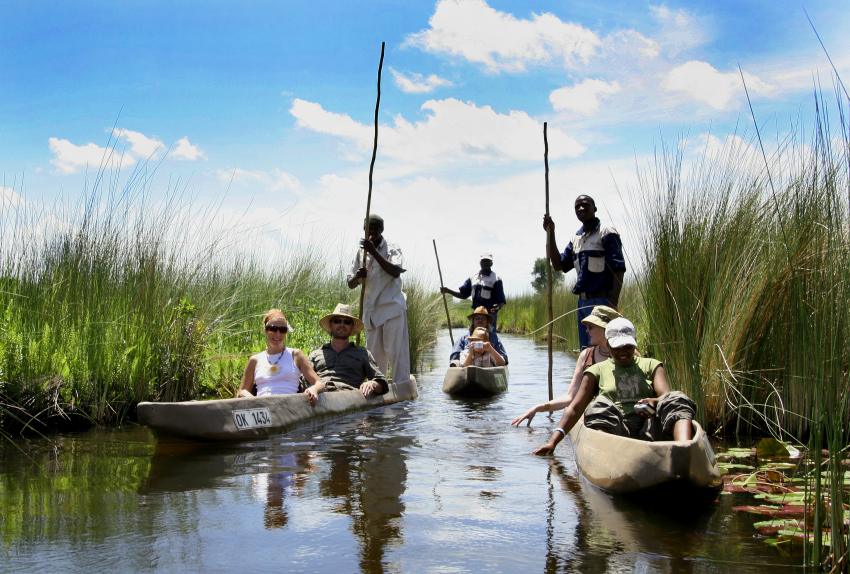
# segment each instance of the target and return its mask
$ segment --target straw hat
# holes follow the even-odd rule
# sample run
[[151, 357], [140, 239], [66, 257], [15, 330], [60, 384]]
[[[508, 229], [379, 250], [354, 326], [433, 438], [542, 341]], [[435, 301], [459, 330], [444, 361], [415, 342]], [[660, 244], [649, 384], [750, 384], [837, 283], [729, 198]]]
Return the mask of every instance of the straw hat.
[[363, 330], [364, 326], [363, 322], [357, 317], [351, 314], [351, 310], [350, 305], [346, 305], [341, 303], [337, 304], [333, 312], [323, 317], [319, 320], [319, 324], [326, 332], [331, 333], [332, 329], [331, 322], [334, 317], [345, 317], [353, 320], [352, 334], [360, 333]]
[[602, 305], [594, 306], [590, 314], [581, 321], [584, 324], [594, 325], [604, 329], [611, 320], [622, 317], [622, 315], [614, 309], [610, 307]]
[[489, 341], [489, 334], [486, 328], [479, 327], [474, 329], [472, 333], [467, 340], [472, 341], [480, 341], [484, 342]]
[[490, 314], [484, 306], [480, 306], [476, 308], [471, 314], [466, 317], [471, 320], [475, 315], [482, 315], [486, 317], [491, 321], [492, 320]]

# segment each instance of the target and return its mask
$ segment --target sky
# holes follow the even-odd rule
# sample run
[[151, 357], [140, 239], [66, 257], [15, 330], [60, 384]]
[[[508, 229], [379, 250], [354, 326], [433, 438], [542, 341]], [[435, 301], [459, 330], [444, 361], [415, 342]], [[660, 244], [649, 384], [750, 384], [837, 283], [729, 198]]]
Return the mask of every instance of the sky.
[[548, 122], [550, 205], [561, 249], [578, 226], [572, 207], [577, 194], [595, 197], [601, 219], [621, 232], [630, 272], [641, 267], [638, 170], [649, 168], [657, 151], [685, 143], [693, 157], [743, 135], [753, 125], [741, 79], [742, 72], [760, 128], [776, 135], [812, 115], [814, 83], [832, 87], [833, 71], [806, 16], [810, 17], [842, 77], [850, 77], [850, 2], [711, 1], [657, 3], [586, 1], [416, 0], [288, 2], [274, 1], [80, 1], [2, 0], [0, 8], [0, 204], [4, 210], [43, 207], [84, 197], [104, 165], [112, 186], [141, 181], [152, 200], [180, 193], [192, 225], [228, 238], [227, 249], [271, 260], [318, 247], [330, 268], [349, 265], [365, 216], [381, 41], [386, 42], [371, 210], [386, 220], [385, 237], [402, 248], [409, 275], [438, 286], [432, 239], [436, 241], [446, 285], [455, 288], [478, 269], [479, 255], [489, 252], [510, 296], [529, 291], [534, 259], [545, 255], [543, 123]]

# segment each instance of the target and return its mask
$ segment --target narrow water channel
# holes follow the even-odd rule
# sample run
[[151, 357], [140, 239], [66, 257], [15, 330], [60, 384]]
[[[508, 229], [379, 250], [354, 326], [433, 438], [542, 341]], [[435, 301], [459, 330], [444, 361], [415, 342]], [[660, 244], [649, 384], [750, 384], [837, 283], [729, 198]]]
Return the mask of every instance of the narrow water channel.
[[[609, 498], [579, 477], [568, 441], [562, 442], [555, 457], [539, 458], [529, 453], [546, 439], [555, 420], [538, 414], [530, 428], [511, 428], [508, 422], [531, 405], [546, 398], [546, 349], [524, 338], [503, 336], [510, 358], [509, 391], [502, 396], [485, 400], [453, 399], [440, 391], [449, 344], [446, 331], [433, 352], [434, 368], [418, 376], [421, 398], [261, 441], [234, 445], [158, 448], [152, 435], [144, 428], [89, 432], [0, 446], [0, 571], [6, 572], [430, 572], [643, 572], [682, 573], [793, 571], [798, 559], [784, 556], [753, 538], [752, 518], [730, 510], [737, 502], [729, 494], [701, 512], [685, 512], [687, 501], [671, 500], [669, 510]], [[574, 357], [560, 353], [555, 356], [556, 392], [564, 392]]]

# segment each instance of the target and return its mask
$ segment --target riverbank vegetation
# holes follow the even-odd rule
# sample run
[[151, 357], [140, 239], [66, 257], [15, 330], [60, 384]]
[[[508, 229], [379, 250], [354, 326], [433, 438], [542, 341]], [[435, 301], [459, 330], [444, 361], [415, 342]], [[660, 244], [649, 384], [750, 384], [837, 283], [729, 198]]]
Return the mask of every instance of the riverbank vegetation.
[[[642, 172], [631, 224], [641, 229], [640, 261], [634, 284], [625, 290], [620, 311], [636, 320], [643, 353], [664, 360], [670, 382], [696, 400], [699, 419], [713, 432], [729, 435], [766, 434], [807, 447], [808, 523], [822, 526], [810, 530], [811, 563], [847, 566], [850, 432], [850, 212], [850, 126], [847, 122], [847, 103], [842, 92], [834, 119], [829, 116], [823, 97], [817, 97], [815, 118], [808, 135], [801, 129], [778, 140], [766, 151], [759, 138], [730, 137], [722, 146], [709, 136], [702, 154], [694, 156], [685, 145], [661, 150], [654, 165]], [[530, 333], [546, 322], [544, 296], [535, 294], [510, 300], [501, 315], [503, 329]], [[556, 335], [568, 348], [574, 348], [575, 319], [556, 322]], [[561, 288], [555, 297], [556, 316], [574, 309], [576, 299]]]
[[[164, 401], [233, 396], [249, 354], [264, 347], [260, 316], [270, 307], [282, 308], [295, 329], [287, 344], [308, 351], [328, 340], [317, 321], [339, 302], [356, 303], [358, 291], [346, 288], [341, 270], [331, 270], [317, 251], [297, 249], [295, 255], [271, 257], [240, 253], [232, 243], [209, 238], [206, 230], [190, 221], [190, 210], [175, 197], [159, 206], [148, 203], [146, 185], [133, 184], [101, 194], [102, 173], [92, 191], [86, 194], [81, 205], [37, 210], [27, 203], [0, 205], [3, 244], [0, 248], [0, 432], [7, 436], [22, 430], [39, 431], [119, 422], [134, 414], [135, 404], [146, 399]], [[439, 319], [438, 298], [414, 279], [406, 282], [411, 330], [411, 361], [416, 366], [424, 349], [432, 343]]]

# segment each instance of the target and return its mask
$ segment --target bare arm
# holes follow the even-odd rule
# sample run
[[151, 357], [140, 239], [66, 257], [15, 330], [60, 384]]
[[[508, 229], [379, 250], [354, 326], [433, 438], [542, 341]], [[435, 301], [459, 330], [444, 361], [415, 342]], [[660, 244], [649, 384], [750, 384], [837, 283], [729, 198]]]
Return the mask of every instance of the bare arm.
[[447, 287], [442, 287], [440, 291], [444, 294], [449, 294], [456, 298], [460, 299], [464, 299], [467, 297], [464, 297], [457, 291], [451, 289]]
[[549, 215], [544, 215], [543, 222], [543, 227], [547, 234], [547, 254], [554, 270], [562, 272], [560, 252], [558, 249], [555, 237], [555, 226], [554, 222]]
[[531, 421], [537, 413], [544, 412], [552, 412], [563, 409], [572, 402], [572, 397], [569, 395], [564, 395], [550, 401], [536, 405], [521, 416], [514, 419], [511, 423], [514, 426], [519, 426], [524, 419], [528, 421], [527, 425], [530, 426]]
[[298, 349], [293, 349], [293, 358], [296, 366], [307, 381], [311, 386], [307, 388], [304, 392], [309, 402], [314, 405], [318, 400], [318, 394], [324, 391], [325, 387], [325, 382], [318, 377], [310, 361], [306, 357], [302, 351]]
[[612, 273], [614, 274], [613, 286], [608, 295], [609, 303], [616, 309], [618, 306], [620, 293], [621, 293], [625, 271], [616, 271]]
[[256, 367], [257, 360], [256, 360], [255, 356], [250, 357], [243, 374], [243, 378], [237, 393], [237, 398], [245, 398], [254, 396], [252, 392], [254, 385], [254, 374]]
[[596, 378], [590, 374], [585, 374], [574, 400], [566, 407], [557, 428], [562, 430], [553, 431], [548, 442], [532, 452], [537, 455], [544, 455], [553, 453], [557, 445], [576, 424], [598, 390], [598, 386]]
[[491, 357], [497, 366], [504, 366], [506, 363], [505, 358], [488, 342], [484, 342], [484, 349]]
[[573, 377], [568, 388], [566, 395], [571, 397], [575, 396], [581, 383], [587, 362], [588, 357], [588, 353], [593, 353], [593, 348], [591, 347], [582, 350], [577, 359], [577, 362]]

